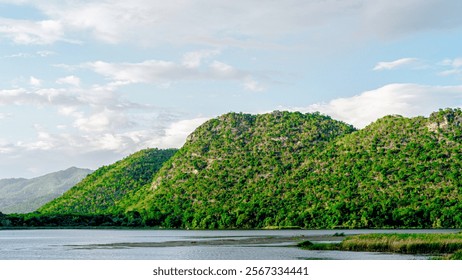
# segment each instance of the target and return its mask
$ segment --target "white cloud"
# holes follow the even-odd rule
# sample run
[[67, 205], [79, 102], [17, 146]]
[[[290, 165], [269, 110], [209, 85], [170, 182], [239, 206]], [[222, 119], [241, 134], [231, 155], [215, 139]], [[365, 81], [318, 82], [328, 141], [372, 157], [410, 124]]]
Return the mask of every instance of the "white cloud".
[[[32, 107], [28, 113], [33, 114], [34, 107], [38, 110], [45, 109], [51, 115], [55, 114], [60, 121], [52, 126], [56, 132], [50, 131], [38, 125], [35, 126], [36, 138], [17, 142], [4, 142], [1, 147], [2, 153], [26, 151], [44, 151], [69, 152], [73, 151], [94, 152], [99, 150], [110, 151], [121, 154], [127, 154], [148, 146], [159, 147], [151, 144], [157, 144], [163, 147], [173, 147], [178, 146], [202, 119], [185, 120], [179, 121], [177, 116], [171, 112], [146, 104], [138, 104], [122, 99], [120, 95], [104, 87], [96, 87], [92, 88], [53, 88], [27, 89], [23, 88], [7, 90], [0, 90], [0, 105], [4, 106], [13, 105], [24, 105]], [[8, 114], [0, 113], [0, 119], [8, 118]]]
[[390, 84], [380, 88], [362, 93], [362, 94], [347, 98], [341, 98], [335, 99], [327, 103], [314, 104], [306, 108], [298, 108], [302, 111], [318, 111], [326, 114], [336, 119], [342, 120], [355, 126], [361, 128], [378, 119], [384, 116], [392, 114], [397, 114], [410, 117], [421, 115], [427, 116], [432, 112], [442, 108], [462, 106], [462, 86], [430, 86], [414, 84]]
[[452, 66], [456, 68], [461, 68], [462, 66], [462, 58], [457, 58], [452, 61]]
[[161, 137], [151, 142], [153, 146], [165, 148], [170, 147], [174, 147], [179, 148], [185, 143], [187, 136], [191, 134], [194, 130], [208, 120], [210, 118], [193, 118], [195, 119], [184, 120], [178, 121], [170, 124], [165, 130], [165, 134]]
[[176, 79], [177, 76], [182, 74], [186, 79], [186, 76], [190, 76], [195, 72], [189, 71], [183, 72], [179, 66], [172, 62], [153, 60], [149, 60], [139, 63], [110, 63], [101, 61], [91, 62], [84, 65], [97, 73], [112, 79], [116, 81], [132, 83], [150, 83], [163, 82], [161, 81]]
[[0, 154], [8, 154], [12, 153], [15, 149], [14, 145], [4, 140], [0, 139]]
[[50, 44], [63, 39], [64, 31], [60, 21], [52, 20], [34, 21], [0, 18], [0, 34], [10, 39], [17, 44], [29, 45], [30, 44]]
[[418, 63], [418, 59], [414, 58], [402, 58], [400, 59], [388, 62], [380, 62], [372, 69], [375, 70], [389, 70], [397, 68], [404, 66], [408, 66], [416, 63], [417, 61]]
[[[443, 3], [438, 0], [402, 0], [398, 2], [386, 0], [367, 1], [363, 0], [350, 0], [340, 1], [336, 0], [314, 1], [295, 0], [279, 1], [242, 0], [228, 1], [204, 0], [182, 0], [160, 1], [142, 0], [62, 1], [46, 0], [40, 1], [24, 0], [20, 4], [33, 6], [41, 11], [49, 19], [44, 21], [14, 21], [15, 25], [3, 22], [2, 33], [19, 43], [51, 43], [64, 38], [64, 31], [71, 38], [91, 33], [96, 39], [110, 43], [129, 42], [144, 45], [157, 45], [165, 43], [197, 43], [205, 45], [222, 45], [248, 47], [264, 47], [276, 39], [309, 31], [315, 28], [332, 26], [347, 33], [348, 37], [357, 39], [358, 32], [369, 37], [374, 36], [389, 38], [427, 30], [448, 29], [461, 26], [462, 22], [459, 12], [462, 7], [462, 3], [457, 0], [448, 0]], [[331, 42], [332, 36], [324, 37]]]
[[261, 85], [258, 81], [254, 80], [250, 77], [249, 77], [244, 84], [244, 88], [250, 91], [257, 92], [261, 92], [265, 90], [265, 87]]
[[[196, 128], [208, 119], [206, 117], [180, 120], [168, 120], [152, 119], [153, 123], [163, 122], [162, 126], [145, 127], [138, 129], [132, 129], [126, 132], [122, 131], [94, 130], [85, 132], [81, 130], [77, 133], [71, 131], [62, 126], [57, 133], [52, 133], [39, 125], [35, 125], [36, 138], [27, 141], [13, 142], [0, 139], [0, 153], [5, 160], [0, 162], [0, 178], [19, 175], [24, 176], [25, 170], [33, 168], [36, 172], [32, 173], [28, 172], [29, 176], [35, 176], [69, 167], [70, 164], [95, 169], [103, 165], [109, 164], [141, 149], [149, 147], [167, 148], [180, 147], [184, 144], [187, 136]], [[21, 165], [24, 169], [20, 171], [14, 169]], [[43, 165], [43, 158], [47, 159], [47, 163]], [[73, 163], [68, 163], [71, 157]]]
[[228, 77], [236, 76], [237, 74], [237, 72], [234, 67], [225, 63], [215, 60], [209, 65], [210, 69], [212, 69], [214, 73], [219, 76]]
[[0, 91], [0, 105], [13, 104], [17, 105], [27, 100], [27, 96], [28, 94], [26, 90], [21, 88], [17, 88], [19, 89], [1, 90]]
[[154, 60], [148, 60], [138, 63], [112, 63], [101, 61], [90, 62], [82, 65], [82, 67], [90, 69], [96, 73], [112, 80], [110, 84], [116, 86], [139, 83], [147, 83], [156, 84], [162, 87], [169, 86], [173, 83], [177, 82], [190, 81], [211, 80], [216, 81], [236, 81], [242, 84], [246, 89], [254, 91], [262, 91], [264, 89], [254, 77], [247, 71], [238, 69], [226, 63], [216, 60], [214, 60], [206, 66], [201, 66], [201, 62], [203, 58], [212, 56], [217, 54], [214, 52], [199, 52], [195, 53], [187, 53], [180, 64], [172, 61]]
[[0, 120], [6, 119], [11, 117], [12, 115], [8, 113], [0, 113]]
[[39, 79], [35, 77], [31, 76], [29, 79], [29, 82], [31, 86], [36, 87], [40, 87], [42, 85], [42, 81]]
[[41, 51], [37, 51], [36, 54], [41, 57], [46, 57], [51, 56], [55, 54], [55, 52], [51, 51], [43, 50]]
[[449, 67], [450, 69], [439, 72], [439, 75], [444, 76], [457, 75], [461, 75], [462, 73], [462, 58], [456, 58], [454, 59], [447, 59], [440, 63], [441, 65]]
[[3, 59], [18, 58], [27, 58], [32, 57], [32, 55], [27, 53], [14, 53], [16, 54], [6, 55], [2, 57]]
[[209, 58], [217, 55], [221, 52], [217, 50], [202, 50], [204, 51], [200, 51], [190, 52], [183, 55], [183, 59], [182, 64], [187, 68], [198, 68], [201, 64], [203, 59]]
[[84, 132], [98, 132], [115, 131], [119, 131], [124, 129], [129, 128], [134, 125], [129, 119], [126, 114], [105, 108], [99, 110], [95, 113], [89, 116], [82, 116], [76, 119], [74, 125], [80, 130]]
[[67, 84], [75, 87], [79, 87], [81, 82], [80, 78], [77, 77], [73, 75], [69, 76], [67, 76], [59, 79], [55, 82], [58, 84]]

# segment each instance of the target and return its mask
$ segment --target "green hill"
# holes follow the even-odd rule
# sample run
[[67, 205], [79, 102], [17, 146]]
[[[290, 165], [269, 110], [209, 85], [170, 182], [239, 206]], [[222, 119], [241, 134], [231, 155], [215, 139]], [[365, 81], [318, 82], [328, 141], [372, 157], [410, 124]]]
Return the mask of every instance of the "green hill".
[[37, 211], [43, 214], [111, 214], [115, 213], [117, 203], [125, 196], [145, 185], [151, 182], [154, 175], [160, 168], [164, 162], [168, 160], [176, 151], [175, 149], [160, 150], [158, 149], [145, 149], [125, 158], [111, 165], [102, 167], [98, 169], [83, 180], [60, 197], [46, 204]]
[[[309, 206], [305, 210], [308, 217], [313, 219], [304, 219], [305, 224], [317, 227], [330, 227], [334, 226], [355, 227], [462, 227], [462, 221], [462, 176], [460, 172], [462, 168], [462, 112], [458, 110], [442, 110], [427, 117], [406, 118], [397, 116], [390, 116], [383, 118], [363, 129], [334, 141], [318, 155], [319, 161], [312, 168], [321, 172], [316, 176], [307, 176], [300, 184], [313, 187], [316, 196], [305, 201]], [[315, 198], [323, 203], [314, 203]]]
[[80, 181], [93, 170], [83, 169], [73, 167], [68, 169], [44, 175], [36, 178], [28, 179], [21, 178], [13, 179], [4, 179], [0, 180], [0, 210], [4, 213], [25, 213], [34, 211], [44, 204], [58, 197]]
[[228, 114], [208, 122], [195, 131], [184, 146], [155, 176], [152, 184], [142, 188], [123, 202], [127, 210], [139, 212], [147, 225], [162, 225], [168, 227], [209, 228], [260, 228], [274, 226], [298, 226], [308, 228], [359, 227], [462, 227], [461, 181], [462, 151], [461, 111], [448, 109], [434, 113], [429, 117], [406, 118], [399, 116], [390, 116], [383, 118], [363, 129], [356, 131], [350, 126], [321, 115], [280, 112], [255, 116], [243, 114]]
[[311, 114], [281, 112], [259, 115], [230, 113], [206, 122], [190, 135], [182, 148], [152, 165], [153, 169], [140, 168], [138, 163], [155, 157], [143, 151], [111, 166], [98, 170], [62, 197], [39, 209], [43, 213], [81, 213], [125, 214], [140, 225], [203, 229], [289, 227], [318, 228], [375, 228], [379, 227], [462, 228], [462, 111], [458, 109], [446, 109], [432, 114], [428, 117], [407, 118], [399, 116], [387, 116], [361, 130], [317, 113]]
[[304, 170], [309, 160], [316, 160], [316, 154], [324, 150], [329, 143], [337, 138], [354, 131], [354, 127], [319, 114], [307, 114], [283, 112], [276, 111], [270, 114], [254, 115], [231, 113], [209, 121], [197, 129], [188, 139], [186, 143], [172, 159], [159, 172], [155, 177], [152, 184], [140, 189], [136, 194], [125, 201], [128, 211], [138, 211], [149, 226], [159, 224], [168, 227], [211, 228], [239, 228], [262, 227], [274, 225], [288, 226], [299, 225], [296, 211], [304, 198], [307, 186], [298, 183], [302, 178], [298, 170]]

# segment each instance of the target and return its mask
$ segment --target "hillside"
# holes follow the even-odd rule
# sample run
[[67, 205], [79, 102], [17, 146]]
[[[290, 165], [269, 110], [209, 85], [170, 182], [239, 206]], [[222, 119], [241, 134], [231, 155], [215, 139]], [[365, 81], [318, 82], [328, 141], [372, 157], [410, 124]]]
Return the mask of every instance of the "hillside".
[[305, 212], [303, 223], [312, 227], [330, 227], [334, 226], [349, 227], [462, 227], [461, 202], [461, 176], [462, 158], [460, 154], [462, 130], [461, 125], [462, 115], [460, 110], [447, 110], [435, 113], [428, 117], [406, 118], [399, 116], [390, 116], [383, 118], [363, 129], [334, 141], [317, 156], [319, 160], [311, 168], [319, 172], [315, 175], [307, 175], [299, 183], [311, 190], [312, 195], [305, 195], [305, 204], [297, 210]]
[[[115, 215], [126, 214], [131, 225], [210, 229], [283, 227], [328, 228], [344, 227], [353, 228], [413, 227], [418, 228], [462, 228], [462, 153], [462, 111], [458, 109], [446, 109], [434, 113], [427, 117], [406, 118], [401, 116], [387, 116], [360, 130], [317, 113], [309, 114], [281, 112], [259, 115], [230, 113], [208, 121], [191, 134], [182, 148], [152, 165], [153, 169], [138, 168], [147, 160], [152, 160], [155, 156], [147, 156], [147, 151], [142, 151], [114, 165], [98, 170], [62, 197], [39, 209], [44, 214], [85, 214], [98, 213]], [[154, 154], [163, 152], [155, 149]]]
[[255, 115], [230, 113], [207, 122], [190, 135], [186, 143], [155, 177], [152, 184], [143, 188], [124, 202], [128, 211], [138, 211], [148, 224], [159, 224], [168, 227], [211, 228], [238, 228], [261, 227], [273, 225], [296, 225], [295, 212], [304, 196], [306, 186], [298, 184], [302, 178], [298, 171], [304, 169], [309, 160], [316, 160], [316, 154], [324, 150], [330, 142], [354, 131], [354, 127], [319, 114], [307, 114], [283, 112], [277, 111], [269, 114]]
[[39, 209], [38, 212], [45, 214], [113, 214], [115, 206], [122, 198], [137, 190], [142, 186], [151, 182], [154, 175], [161, 167], [163, 163], [169, 159], [176, 151], [175, 149], [162, 150], [156, 149], [145, 149], [127, 157], [113, 164], [99, 168], [60, 197], [48, 203]]
[[183, 147], [155, 176], [152, 184], [142, 188], [122, 203], [128, 211], [140, 213], [146, 224], [170, 227], [205, 228], [244, 228], [278, 226], [298, 226], [307, 228], [366, 227], [462, 227], [461, 169], [462, 165], [462, 111], [448, 109], [433, 113], [430, 117], [405, 118], [400, 116], [390, 116], [383, 118], [363, 129], [356, 131], [350, 126], [321, 115], [280, 112], [255, 116], [243, 114], [228, 114], [208, 122], [194, 132]]
[[25, 213], [34, 211], [44, 204], [58, 197], [68, 190], [88, 175], [93, 170], [72, 167], [66, 170], [52, 173], [40, 177], [29, 179], [20, 178], [16, 179], [4, 179], [0, 180], [0, 211], [4, 213]]

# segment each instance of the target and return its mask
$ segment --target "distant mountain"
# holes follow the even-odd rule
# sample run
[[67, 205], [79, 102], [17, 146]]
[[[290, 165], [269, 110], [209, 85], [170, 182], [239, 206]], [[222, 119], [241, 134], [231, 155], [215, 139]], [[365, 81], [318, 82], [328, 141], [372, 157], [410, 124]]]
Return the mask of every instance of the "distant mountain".
[[116, 207], [122, 198], [129, 195], [143, 186], [150, 183], [156, 172], [162, 167], [163, 163], [171, 158], [176, 153], [177, 149], [158, 150], [160, 149], [145, 149], [129, 156], [113, 164], [99, 168], [60, 197], [44, 205], [38, 211], [45, 214], [49, 213], [70, 214], [110, 214], [116, 212], [118, 208]]
[[26, 213], [34, 211], [44, 204], [60, 196], [88, 175], [93, 170], [72, 167], [63, 171], [54, 172], [43, 176], [31, 179], [25, 179], [21, 178], [17, 179], [4, 179], [0, 180], [0, 211], [4, 213]]

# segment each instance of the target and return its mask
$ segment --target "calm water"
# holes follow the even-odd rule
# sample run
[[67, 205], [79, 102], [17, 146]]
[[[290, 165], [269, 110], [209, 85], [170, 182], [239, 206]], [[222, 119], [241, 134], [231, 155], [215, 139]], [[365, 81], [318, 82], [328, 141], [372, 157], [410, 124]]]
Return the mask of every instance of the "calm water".
[[308, 240], [312, 237], [321, 236], [331, 236], [336, 233], [353, 234], [379, 232], [457, 232], [459, 230], [404, 230], [400, 231], [392, 230], [285, 230], [281, 231], [265, 230], [243, 231], [198, 231], [176, 230], [2, 230], [0, 234], [0, 260], [35, 260], [39, 259], [54, 260], [64, 259], [105, 260], [153, 260], [157, 259], [196, 260], [212, 259], [217, 260], [229, 259], [234, 260], [267, 260], [282, 259], [286, 260], [301, 259], [357, 259], [361, 260], [372, 259], [386, 260], [391, 259], [426, 259], [426, 256], [422, 256], [353, 252], [321, 251], [312, 251], [302, 250], [292, 246], [298, 241], [289, 240], [289, 237], [302, 237]]

